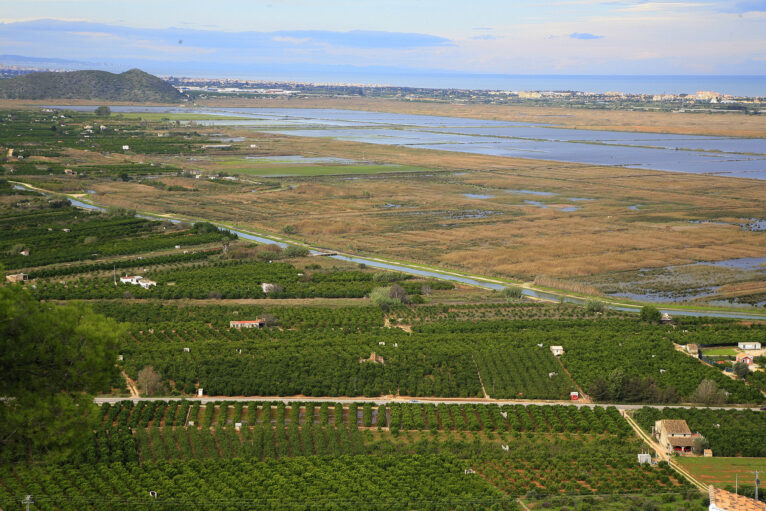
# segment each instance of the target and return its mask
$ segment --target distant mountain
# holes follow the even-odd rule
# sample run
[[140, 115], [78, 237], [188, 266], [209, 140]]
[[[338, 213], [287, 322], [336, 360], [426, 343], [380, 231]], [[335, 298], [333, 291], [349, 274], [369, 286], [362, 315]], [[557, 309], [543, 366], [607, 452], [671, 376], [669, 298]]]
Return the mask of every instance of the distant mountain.
[[67, 72], [37, 72], [0, 80], [0, 98], [7, 99], [88, 99], [113, 101], [152, 102], [179, 102], [185, 97], [171, 85], [157, 77], [137, 69], [132, 69], [123, 73], [115, 74], [103, 71], [88, 70]]

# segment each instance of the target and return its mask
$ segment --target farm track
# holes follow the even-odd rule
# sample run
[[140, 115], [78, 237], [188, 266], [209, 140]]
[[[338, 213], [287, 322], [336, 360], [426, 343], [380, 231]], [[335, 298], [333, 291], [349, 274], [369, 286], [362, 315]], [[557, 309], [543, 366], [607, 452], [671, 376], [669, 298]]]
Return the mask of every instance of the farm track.
[[[213, 403], [217, 401], [248, 402], [281, 402], [287, 404], [296, 402], [300, 403], [311, 402], [321, 403], [328, 402], [335, 402], [343, 404], [362, 403], [371, 403], [375, 405], [381, 405], [393, 403], [440, 404], [495, 404], [500, 406], [507, 405], [528, 405], [545, 406], [568, 405], [593, 408], [600, 407], [604, 408], [613, 406], [619, 410], [637, 410], [649, 405], [641, 404], [620, 404], [575, 402], [567, 400], [512, 400], [473, 398], [446, 398], [412, 397], [404, 396], [379, 398], [369, 397], [340, 397], [326, 396], [320, 397], [300, 396], [206, 396], [204, 397], [140, 397], [136, 398], [116, 397], [97, 397], [93, 399], [96, 404], [108, 403], [113, 404], [122, 401], [131, 400], [135, 402], [144, 401], [185, 401], [207, 403]], [[718, 410], [747, 409], [758, 411], [759, 407], [710, 407], [690, 405], [650, 405], [657, 409], [672, 408], [688, 409], [701, 408]]]

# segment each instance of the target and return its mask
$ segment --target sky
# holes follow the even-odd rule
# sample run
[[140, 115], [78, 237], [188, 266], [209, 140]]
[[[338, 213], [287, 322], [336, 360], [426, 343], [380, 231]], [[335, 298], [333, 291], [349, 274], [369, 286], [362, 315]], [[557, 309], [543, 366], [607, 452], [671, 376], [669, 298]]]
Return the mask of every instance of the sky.
[[115, 70], [139, 67], [164, 75], [249, 77], [242, 75], [267, 68], [277, 74], [300, 68], [318, 72], [344, 69], [373, 70], [390, 73], [557, 74], [594, 75], [766, 75], [766, 0], [666, 1], [602, 0], [437, 0], [180, 0], [0, 0], [0, 54], [49, 59], [68, 59]]

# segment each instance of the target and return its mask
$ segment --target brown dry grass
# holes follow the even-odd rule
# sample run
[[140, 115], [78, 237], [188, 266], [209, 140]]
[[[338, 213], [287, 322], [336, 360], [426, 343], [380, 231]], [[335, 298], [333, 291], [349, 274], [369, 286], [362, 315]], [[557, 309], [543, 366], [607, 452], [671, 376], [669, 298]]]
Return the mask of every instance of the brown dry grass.
[[[357, 179], [333, 178], [292, 179], [295, 188], [256, 194], [248, 187], [225, 186], [197, 181], [200, 192], [164, 192], [148, 186], [112, 182], [94, 185], [110, 204], [208, 218], [278, 234], [285, 225], [297, 226], [297, 237], [319, 246], [445, 266], [485, 274], [530, 278], [542, 274], [560, 278], [708, 260], [762, 256], [766, 249], [764, 236], [735, 227], [712, 224], [690, 224], [688, 220], [711, 217], [746, 218], [766, 216], [766, 183], [761, 181], [561, 163], [373, 146], [364, 144], [278, 137], [277, 146], [289, 147], [294, 141], [300, 151], [310, 148], [350, 157], [366, 148], [384, 161], [403, 159], [421, 165], [427, 161], [442, 169], [477, 169], [460, 176], [450, 172], [428, 174], [388, 175]], [[505, 190], [523, 188], [557, 193], [550, 199], [509, 193]], [[569, 203], [566, 197], [586, 197], [594, 200], [570, 203], [582, 209], [565, 213], [558, 206]], [[479, 191], [496, 196], [486, 200], [471, 199], [461, 194]], [[549, 202], [547, 210], [523, 203], [525, 198]], [[483, 218], [470, 218], [477, 210], [494, 213]], [[644, 204], [640, 211], [628, 210], [629, 204]], [[385, 204], [399, 204], [399, 208], [385, 208]]]
[[542, 275], [538, 275], [534, 280], [534, 284], [537, 286], [566, 290], [578, 293], [592, 295], [602, 295], [603, 293], [598, 289], [594, 287], [578, 283], [566, 281]]

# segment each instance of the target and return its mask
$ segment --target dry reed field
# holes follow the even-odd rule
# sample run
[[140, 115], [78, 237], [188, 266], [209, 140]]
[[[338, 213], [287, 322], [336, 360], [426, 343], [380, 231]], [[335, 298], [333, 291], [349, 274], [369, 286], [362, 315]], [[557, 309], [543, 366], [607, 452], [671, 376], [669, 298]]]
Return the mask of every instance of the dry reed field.
[[[93, 185], [100, 193], [97, 200], [113, 205], [213, 219], [278, 234], [287, 227], [295, 230], [294, 237], [319, 246], [443, 266], [484, 274], [530, 279], [540, 275], [564, 278], [696, 262], [762, 256], [766, 250], [766, 241], [761, 233], [747, 231], [734, 224], [748, 218], [763, 218], [766, 211], [766, 183], [760, 181], [475, 155], [253, 133], [234, 130], [235, 134], [248, 133], [249, 140], [260, 140], [268, 153], [336, 156], [357, 160], [363, 152], [370, 161], [415, 165], [435, 169], [431, 172], [355, 176], [281, 177], [279, 188], [259, 189], [261, 181], [243, 176], [244, 181], [234, 185], [176, 177], [165, 182], [198, 190], [170, 193], [137, 183], [104, 182]], [[184, 162], [180, 157], [166, 157], [162, 160], [184, 168], [190, 166], [216, 170], [215, 160]], [[516, 194], [515, 189], [549, 193], [554, 195]], [[691, 222], [707, 220], [728, 221], [730, 225]], [[484, 199], [464, 194], [492, 195]]]

